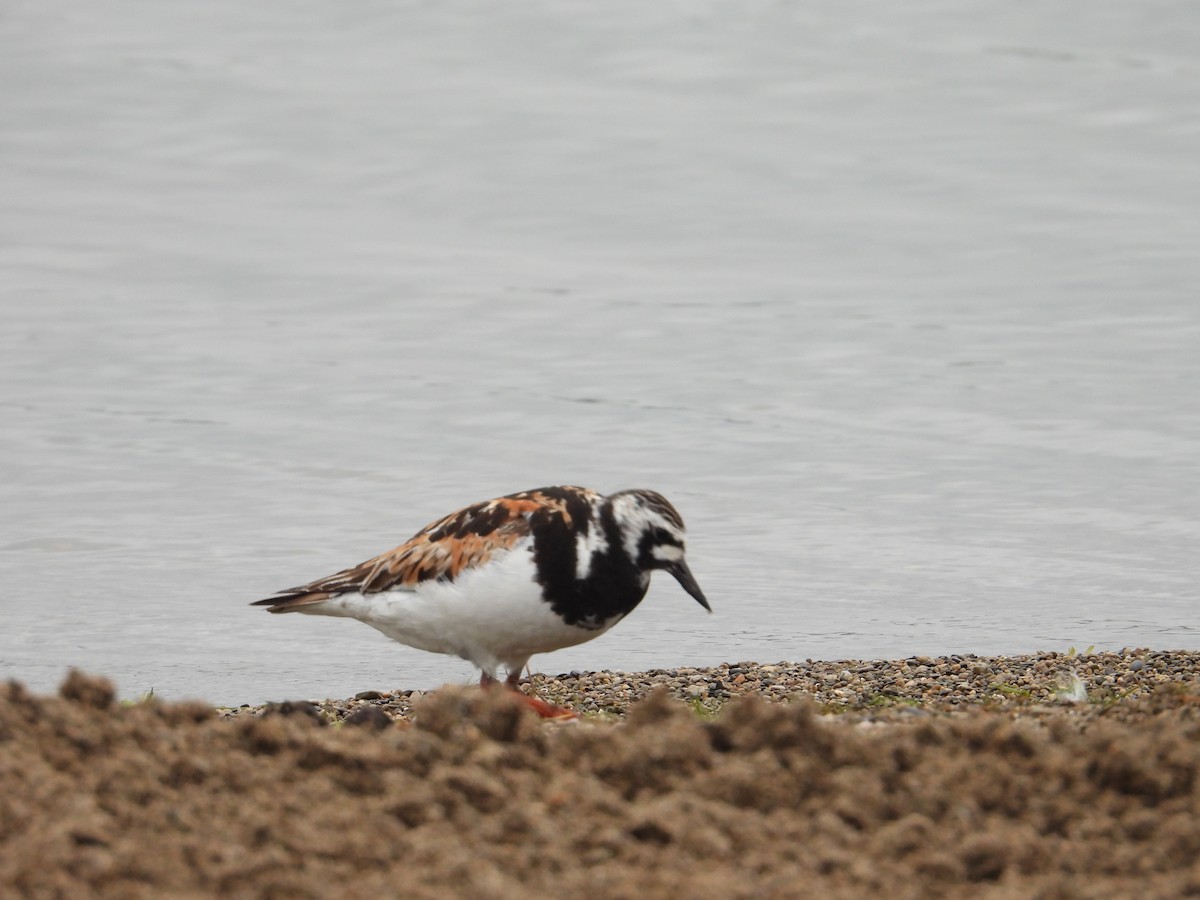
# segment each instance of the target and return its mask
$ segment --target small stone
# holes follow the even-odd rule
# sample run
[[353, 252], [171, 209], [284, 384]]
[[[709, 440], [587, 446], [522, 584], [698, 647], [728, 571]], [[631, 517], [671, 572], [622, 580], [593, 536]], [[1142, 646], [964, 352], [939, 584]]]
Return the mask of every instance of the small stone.
[[354, 699], [362, 701], [377, 700], [382, 698], [382, 694], [376, 690], [366, 690], [368, 691], [363, 691], [356, 694]]

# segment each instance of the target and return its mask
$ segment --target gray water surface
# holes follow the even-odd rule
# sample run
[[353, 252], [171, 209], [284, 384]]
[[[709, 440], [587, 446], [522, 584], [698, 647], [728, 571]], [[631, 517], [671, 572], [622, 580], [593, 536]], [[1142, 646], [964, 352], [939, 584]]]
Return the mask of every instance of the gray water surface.
[[879, 4], [406, 3], [27, 2], [8, 3], [0, 30], [0, 675], [49, 691], [71, 665], [114, 677], [125, 697], [146, 691], [235, 703], [470, 680], [469, 664], [400, 647], [357, 622], [267, 615], [248, 602], [365, 559], [461, 504], [547, 483], [658, 488], [689, 523], [691, 565], [716, 610], [709, 617], [667, 577], [628, 621], [597, 641], [533, 660], [542, 672], [800, 659], [1127, 646], [1200, 648], [1200, 63], [1200, 7], [1190, 3], [1059, 2], [1035, 9], [996, 2]]

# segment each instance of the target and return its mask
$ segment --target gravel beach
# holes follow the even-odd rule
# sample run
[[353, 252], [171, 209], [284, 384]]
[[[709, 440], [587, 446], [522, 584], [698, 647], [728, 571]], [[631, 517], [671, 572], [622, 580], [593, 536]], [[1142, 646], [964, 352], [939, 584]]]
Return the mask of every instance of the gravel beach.
[[[869, 719], [948, 713], [976, 707], [1034, 712], [1046, 706], [1070, 706], [1079, 714], [1099, 713], [1159, 686], [1172, 684], [1200, 689], [1200, 652], [1135, 649], [1101, 653], [1082, 651], [1052, 652], [1007, 657], [962, 655], [884, 660], [857, 660], [782, 662], [771, 664], [740, 662], [705, 668], [678, 668], [634, 673], [572, 672], [555, 675], [533, 674], [523, 689], [583, 715], [622, 715], [655, 690], [662, 690], [705, 713], [714, 714], [736, 697], [754, 695], [770, 701], [791, 702], [807, 699], [816, 703], [819, 712]], [[302, 698], [307, 710], [314, 706], [324, 720], [335, 723], [367, 707], [404, 720], [425, 693], [399, 689], [366, 689], [351, 699]], [[244, 707], [221, 710], [224, 718], [261, 713], [268, 707]]]

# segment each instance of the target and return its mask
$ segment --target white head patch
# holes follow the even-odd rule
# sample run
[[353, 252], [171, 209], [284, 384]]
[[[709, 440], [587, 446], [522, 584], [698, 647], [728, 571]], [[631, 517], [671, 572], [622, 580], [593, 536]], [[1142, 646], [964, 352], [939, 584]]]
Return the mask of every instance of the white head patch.
[[683, 547], [670, 544], [655, 545], [652, 551], [652, 555], [659, 560], [671, 562], [676, 562], [680, 560], [684, 557], [684, 551]]

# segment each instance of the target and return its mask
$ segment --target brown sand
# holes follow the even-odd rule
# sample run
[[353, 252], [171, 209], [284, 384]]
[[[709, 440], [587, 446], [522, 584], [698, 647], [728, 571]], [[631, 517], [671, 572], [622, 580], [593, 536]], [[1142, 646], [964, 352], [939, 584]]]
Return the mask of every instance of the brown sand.
[[973, 707], [964, 712], [900, 716], [873, 723], [843, 715], [819, 715], [811, 702], [768, 703], [752, 695], [734, 699], [713, 719], [660, 692], [634, 705], [627, 717], [562, 725], [539, 722], [507, 698], [451, 688], [417, 701], [412, 726], [369, 713], [357, 717], [366, 727], [324, 725], [309, 706], [223, 721], [202, 704], [116, 704], [109, 683], [73, 674], [57, 698], [33, 698], [18, 684], [0, 687], [0, 897], [441, 897], [861, 897], [1162, 898], [1200, 895], [1200, 697], [1192, 685], [1165, 685], [1099, 710], [1062, 705], [1040, 710]]

